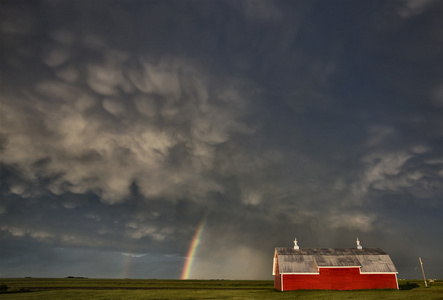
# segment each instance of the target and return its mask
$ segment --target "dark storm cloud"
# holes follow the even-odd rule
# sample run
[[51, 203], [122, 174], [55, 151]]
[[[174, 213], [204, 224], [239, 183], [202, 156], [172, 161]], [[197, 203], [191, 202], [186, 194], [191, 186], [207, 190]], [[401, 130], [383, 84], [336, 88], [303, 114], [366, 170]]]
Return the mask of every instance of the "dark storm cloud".
[[[295, 234], [303, 247], [352, 247], [357, 234], [365, 246], [381, 247], [390, 253], [402, 276], [414, 277], [415, 259], [424, 252], [435, 265], [441, 265], [441, 243], [432, 238], [441, 234], [441, 199], [443, 188], [442, 123], [443, 95], [441, 15], [443, 5], [438, 1], [360, 1], [356, 2], [302, 1], [244, 1], [205, 2], [140, 1], [73, 1], [2, 1], [1, 15], [1, 114], [0, 141], [2, 174], [1, 233], [7, 247], [2, 248], [2, 276], [43, 276], [42, 268], [54, 276], [68, 276], [57, 271], [57, 265], [81, 276], [178, 278], [189, 243], [199, 223], [208, 215], [193, 273], [195, 277], [224, 278], [269, 278], [273, 246], [290, 246]], [[117, 258], [139, 260], [133, 272], [122, 272], [122, 265], [105, 263]], [[404, 254], [410, 240], [399, 238], [425, 231], [429, 233]], [[28, 275], [13, 271], [22, 258], [28, 262]], [[41, 257], [51, 252], [56, 264], [51, 266]]]

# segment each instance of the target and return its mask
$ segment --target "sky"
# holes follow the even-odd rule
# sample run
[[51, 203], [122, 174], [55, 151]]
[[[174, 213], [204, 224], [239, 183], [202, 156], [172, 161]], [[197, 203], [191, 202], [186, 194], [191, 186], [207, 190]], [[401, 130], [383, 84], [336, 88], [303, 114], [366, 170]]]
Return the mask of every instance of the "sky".
[[443, 277], [443, 0], [386, 1], [306, 0], [284, 1], [241, 0], [195, 1], [1, 0], [0, 5], [0, 167], [1, 179], [0, 228], [0, 277], [24, 277], [159, 278], [222, 279], [271, 279], [274, 248], [292, 247], [295, 236], [301, 248], [355, 248], [357, 236], [363, 247], [378, 247], [388, 253], [399, 271], [398, 278], [421, 278], [420, 256], [428, 279]]

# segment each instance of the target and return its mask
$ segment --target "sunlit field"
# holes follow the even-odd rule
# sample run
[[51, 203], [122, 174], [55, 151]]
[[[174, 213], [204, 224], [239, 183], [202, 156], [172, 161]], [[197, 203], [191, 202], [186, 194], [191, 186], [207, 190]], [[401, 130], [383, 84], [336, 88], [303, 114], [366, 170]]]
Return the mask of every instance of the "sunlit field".
[[436, 281], [426, 288], [421, 280], [399, 280], [400, 290], [372, 290], [350, 291], [293, 291], [281, 292], [274, 290], [272, 281], [203, 280], [140, 280], [124, 279], [120, 280], [112, 279], [48, 279], [26, 278], [22, 279], [0, 279], [1, 288], [0, 299], [295, 299], [418, 299], [443, 299], [443, 281]]

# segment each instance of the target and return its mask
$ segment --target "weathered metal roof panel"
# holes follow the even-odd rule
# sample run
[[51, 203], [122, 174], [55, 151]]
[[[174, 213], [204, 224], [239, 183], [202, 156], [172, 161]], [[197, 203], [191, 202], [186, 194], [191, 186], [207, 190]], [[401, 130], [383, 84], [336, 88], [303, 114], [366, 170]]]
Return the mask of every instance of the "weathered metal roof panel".
[[315, 258], [318, 267], [325, 267], [330, 266], [334, 267], [355, 266], [361, 266], [359, 261], [355, 256], [351, 255], [316, 255]]
[[278, 260], [280, 273], [318, 273], [318, 270], [315, 264], [314, 257], [311, 255], [304, 255], [300, 256], [290, 255], [279, 255]]
[[398, 272], [391, 259], [388, 255], [356, 255], [356, 257], [360, 262], [362, 266], [361, 271], [362, 272], [376, 272], [374, 273], [383, 272]]

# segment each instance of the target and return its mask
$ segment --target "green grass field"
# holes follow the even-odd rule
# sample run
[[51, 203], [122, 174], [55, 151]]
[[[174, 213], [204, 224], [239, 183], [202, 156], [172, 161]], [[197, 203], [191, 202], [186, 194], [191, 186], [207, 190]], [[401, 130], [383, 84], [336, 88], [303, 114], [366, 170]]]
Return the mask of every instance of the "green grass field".
[[295, 299], [374, 299], [443, 299], [443, 281], [436, 281], [428, 288], [424, 287], [423, 281], [415, 280], [399, 280], [400, 290], [371, 290], [349, 291], [295, 291], [281, 292], [274, 290], [272, 281], [222, 280], [164, 280], [106, 279], [58, 279], [24, 278], [22, 279], [0, 279], [0, 286], [9, 288], [5, 291], [0, 292], [0, 299], [128, 299], [178, 299], [182, 300], [187, 299]]

